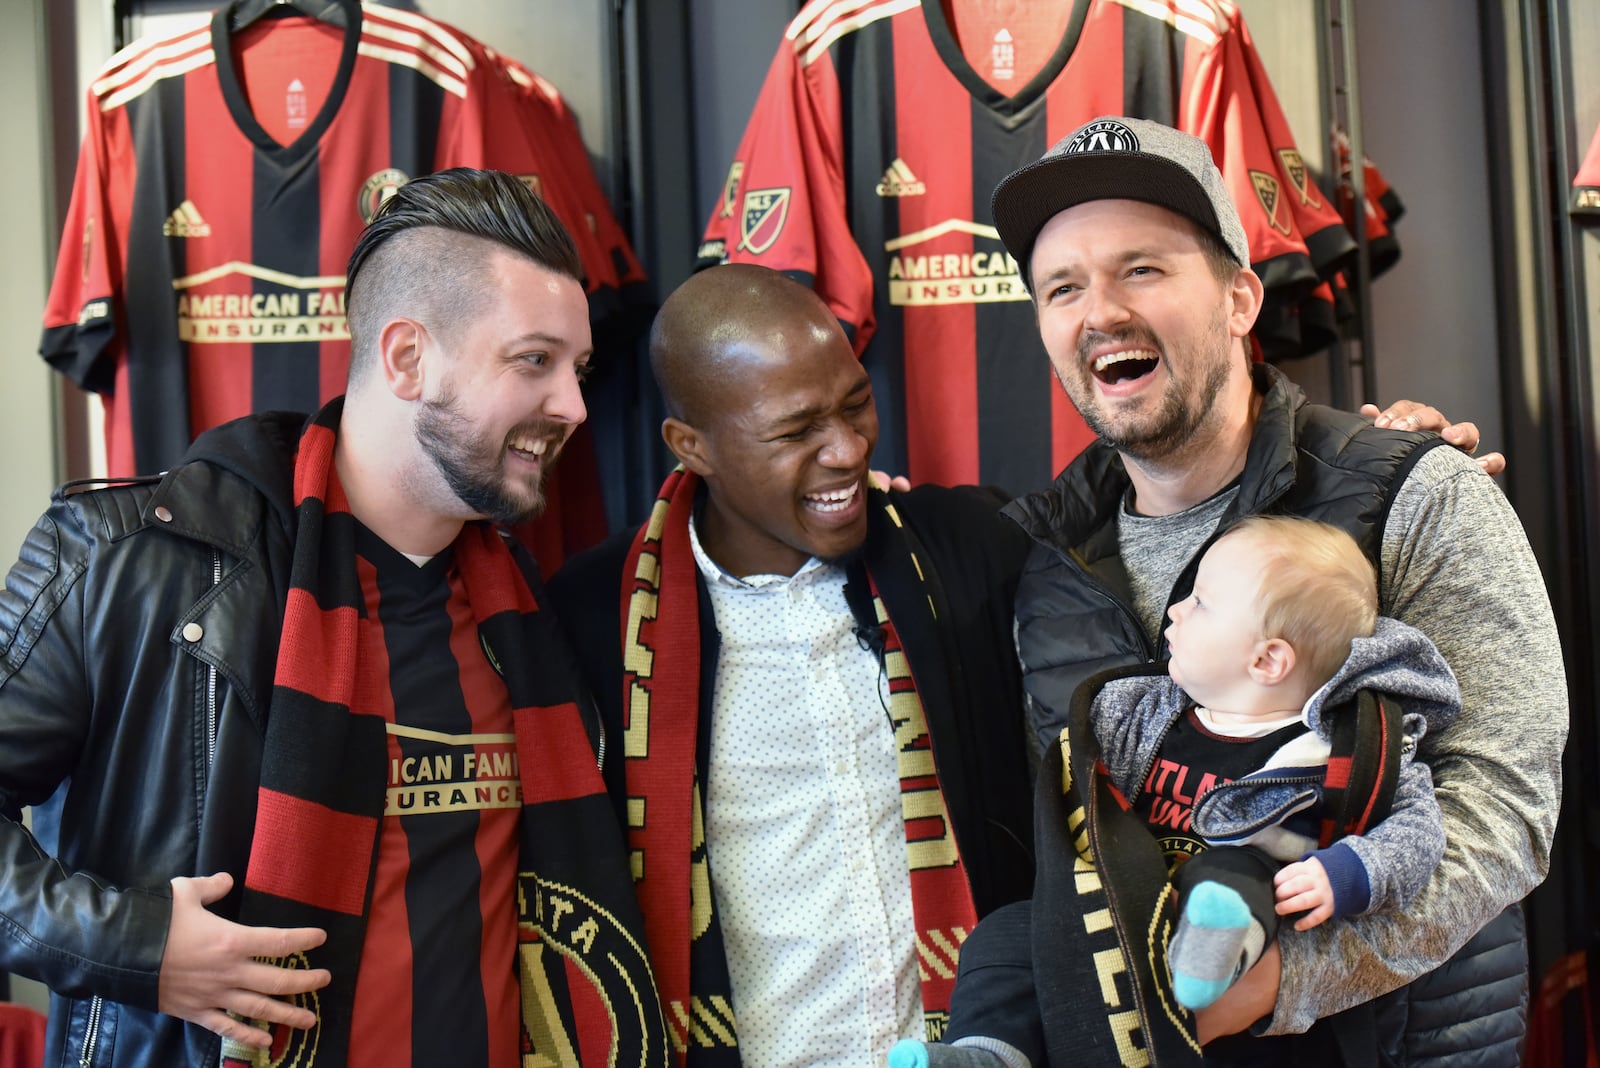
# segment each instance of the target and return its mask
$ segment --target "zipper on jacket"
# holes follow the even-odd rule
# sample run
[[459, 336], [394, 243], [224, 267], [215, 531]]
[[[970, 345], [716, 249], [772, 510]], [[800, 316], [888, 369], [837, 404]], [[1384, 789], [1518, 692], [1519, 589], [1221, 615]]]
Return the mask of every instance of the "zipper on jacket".
[[[206, 770], [207, 780], [214, 765], [217, 733], [217, 669], [215, 664], [208, 664], [207, 677], [207, 757]], [[220, 551], [212, 548], [212, 571], [213, 589], [220, 584], [222, 573], [222, 564]], [[226, 1063], [224, 1051], [219, 1046], [217, 1068], [225, 1068]]]
[[[1130, 783], [1131, 789], [1126, 795], [1129, 805], [1138, 802], [1144, 792], [1145, 786], [1167, 735], [1182, 716], [1187, 714], [1187, 708], [1175, 716], [1168, 719], [1150, 752], [1149, 757], [1144, 763], [1137, 779]], [[1200, 798], [1196, 796], [1194, 803], [1198, 805]]]
[[[1191, 809], [1191, 813], [1197, 811], [1204, 800], [1214, 795], [1221, 796], [1222, 792], [1264, 786], [1314, 786], [1323, 782], [1323, 775], [1304, 774], [1288, 776], [1251, 776], [1214, 785], [1196, 798]], [[1250, 834], [1282, 822], [1281, 818], [1261, 817], [1245, 825], [1236, 835]]]
[[83, 1049], [79, 1062], [81, 1068], [91, 1068], [98, 1037], [98, 1031], [102, 1011], [103, 1001], [101, 996], [95, 995], [91, 999]]
[[[217, 670], [215, 664], [209, 664], [207, 674], [207, 762], [206, 766], [208, 775], [214, 763], [216, 746], [217, 722], [216, 696], [217, 690]], [[220, 584], [222, 571], [220, 550], [212, 549], [212, 567], [213, 589]]]

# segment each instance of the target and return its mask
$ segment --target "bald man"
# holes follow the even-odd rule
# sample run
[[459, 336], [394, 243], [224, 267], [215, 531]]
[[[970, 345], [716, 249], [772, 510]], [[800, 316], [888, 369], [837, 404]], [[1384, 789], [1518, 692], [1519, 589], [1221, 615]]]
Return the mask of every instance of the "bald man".
[[1026, 541], [996, 514], [1002, 498], [974, 488], [881, 492], [868, 482], [878, 424], [869, 379], [828, 307], [811, 290], [767, 268], [729, 264], [694, 275], [665, 302], [650, 337], [651, 362], [668, 407], [662, 435], [682, 466], [667, 479], [646, 527], [568, 563], [550, 587], [608, 727], [607, 780], [626, 827], [657, 980], [688, 1064], [817, 1065], [880, 1064], [897, 1038], [940, 1035], [958, 948], [978, 916], [1029, 893], [1031, 822], [1018, 670], [1011, 642], [1012, 599]]
[[[48, 1045], [63, 1062], [207, 1066], [286, 1062], [350, 1067], [398, 1064], [504, 1067], [530, 1052], [547, 1063], [600, 1063], [614, 1046], [638, 1064], [666, 1065], [666, 1038], [616, 824], [596, 768], [598, 737], [560, 632], [534, 599], [535, 565], [492, 528], [538, 511], [546, 470], [586, 411], [578, 389], [592, 350], [577, 251], [556, 217], [513, 175], [456, 169], [400, 187], [363, 234], [347, 269], [353, 357], [347, 393], [313, 416], [262, 414], [215, 428], [166, 475], [58, 492], [0, 595], [0, 967], [41, 980], [52, 989]], [[21, 823], [22, 808], [49, 804], [53, 855]]]

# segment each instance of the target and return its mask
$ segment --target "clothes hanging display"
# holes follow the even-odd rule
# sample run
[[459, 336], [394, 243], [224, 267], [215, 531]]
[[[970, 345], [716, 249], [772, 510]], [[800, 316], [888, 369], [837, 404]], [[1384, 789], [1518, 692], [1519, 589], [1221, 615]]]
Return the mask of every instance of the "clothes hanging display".
[[989, 198], [998, 181], [1098, 114], [1152, 118], [1200, 136], [1210, 145], [1240, 209], [1255, 267], [1268, 292], [1255, 340], [1266, 359], [1312, 352], [1332, 341], [1332, 290], [1316, 293], [1354, 253], [1355, 242], [1301, 158], [1237, 8], [1208, 0], [1060, 0], [1001, 11], [965, 0], [819, 0], [806, 6], [785, 33], [704, 234], [699, 262], [755, 262], [785, 271], [815, 287], [842, 321], [873, 377], [882, 429], [875, 464], [925, 482], [994, 484], [1018, 492], [1044, 483], [1094, 437], [1052, 382], [1026, 290], [990, 221]]

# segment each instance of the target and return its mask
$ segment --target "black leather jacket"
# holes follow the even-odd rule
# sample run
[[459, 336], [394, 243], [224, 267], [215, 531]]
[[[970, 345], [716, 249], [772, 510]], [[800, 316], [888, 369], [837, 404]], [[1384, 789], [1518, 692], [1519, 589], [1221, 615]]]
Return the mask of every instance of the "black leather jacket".
[[[230, 424], [202, 436], [182, 465], [158, 479], [63, 487], [29, 536], [0, 596], [0, 968], [40, 980], [52, 989], [46, 1064], [194, 1066], [219, 1063], [219, 1041], [211, 1032], [156, 1012], [160, 963], [170, 920], [170, 878], [230, 872], [237, 891], [214, 909], [233, 916], [252, 834], [265, 710], [271, 692], [292, 544], [292, 458], [304, 416], [273, 414]], [[27, 806], [35, 806], [36, 837], [20, 821]]]

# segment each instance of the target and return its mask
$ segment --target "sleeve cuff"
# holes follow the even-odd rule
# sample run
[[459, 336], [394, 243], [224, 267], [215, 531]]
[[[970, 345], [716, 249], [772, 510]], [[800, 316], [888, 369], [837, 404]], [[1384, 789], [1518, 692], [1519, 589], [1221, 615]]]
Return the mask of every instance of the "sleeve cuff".
[[1359, 856], [1345, 842], [1335, 842], [1331, 847], [1307, 854], [1307, 858], [1315, 858], [1321, 863], [1329, 878], [1334, 898], [1334, 919], [1363, 914], [1370, 904], [1371, 888], [1367, 871]]

